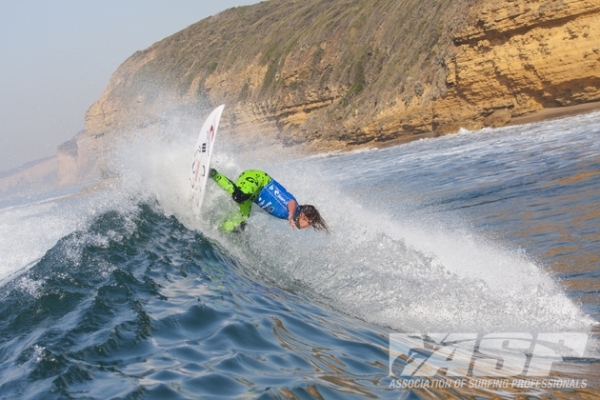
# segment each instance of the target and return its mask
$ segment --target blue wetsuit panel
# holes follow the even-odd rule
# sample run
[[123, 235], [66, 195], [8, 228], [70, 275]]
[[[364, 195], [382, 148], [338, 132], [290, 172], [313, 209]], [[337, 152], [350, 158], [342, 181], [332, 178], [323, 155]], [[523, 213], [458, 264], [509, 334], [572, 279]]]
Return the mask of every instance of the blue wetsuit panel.
[[[291, 194], [280, 184], [276, 180], [271, 180], [261, 191], [254, 202], [265, 211], [271, 215], [281, 219], [288, 219], [288, 203], [292, 200], [296, 201], [295, 197]], [[298, 205], [294, 219], [300, 214], [300, 208]]]

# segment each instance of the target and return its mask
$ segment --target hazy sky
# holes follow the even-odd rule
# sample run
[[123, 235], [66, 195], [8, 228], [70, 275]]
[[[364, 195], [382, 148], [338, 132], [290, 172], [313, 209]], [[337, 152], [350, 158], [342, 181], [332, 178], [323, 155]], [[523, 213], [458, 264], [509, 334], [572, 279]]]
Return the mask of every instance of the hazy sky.
[[59, 144], [71, 138], [83, 128], [85, 112], [100, 97], [112, 74], [122, 62], [136, 51], [144, 49], [156, 42], [200, 20], [228, 8], [258, 3], [258, 0], [0, 0], [0, 172], [43, 157], [54, 155]]

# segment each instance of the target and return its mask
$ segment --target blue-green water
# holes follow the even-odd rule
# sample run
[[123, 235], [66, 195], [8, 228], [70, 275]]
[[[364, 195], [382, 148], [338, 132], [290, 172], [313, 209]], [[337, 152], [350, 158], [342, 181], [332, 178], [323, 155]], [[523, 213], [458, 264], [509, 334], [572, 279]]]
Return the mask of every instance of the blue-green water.
[[227, 236], [216, 228], [235, 205], [213, 184], [200, 217], [190, 209], [187, 173], [194, 134], [180, 131], [164, 143], [122, 142], [113, 161], [118, 178], [78, 195], [2, 205], [0, 212], [0, 279], [0, 399], [224, 399], [476, 398], [531, 396], [543, 398], [594, 397], [600, 385], [599, 363], [594, 351], [556, 363], [548, 377], [587, 380], [584, 388], [443, 388], [411, 389], [395, 387], [402, 361], [389, 368], [390, 333], [481, 332], [583, 332], [589, 335], [588, 348], [596, 345], [596, 323], [600, 318], [600, 212], [596, 211], [600, 195], [600, 114], [590, 114], [546, 123], [466, 133], [379, 150], [301, 158], [288, 149], [238, 150], [231, 145], [224, 133], [215, 149], [215, 166], [232, 177], [246, 167], [264, 168], [304, 202], [318, 206], [334, 234], [292, 231], [287, 224], [255, 210], [245, 233]]

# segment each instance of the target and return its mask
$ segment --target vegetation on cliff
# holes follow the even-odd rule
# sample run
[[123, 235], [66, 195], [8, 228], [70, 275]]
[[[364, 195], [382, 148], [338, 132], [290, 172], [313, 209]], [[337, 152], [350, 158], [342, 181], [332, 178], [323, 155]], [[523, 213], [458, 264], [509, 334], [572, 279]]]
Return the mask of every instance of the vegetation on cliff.
[[97, 135], [130, 125], [146, 124], [158, 118], [167, 106], [176, 107], [226, 103], [228, 108], [224, 124], [232, 133], [267, 132], [287, 143], [310, 143], [319, 148], [387, 140], [423, 132], [451, 133], [462, 127], [502, 126], [512, 118], [551, 106], [576, 104], [600, 99], [600, 79], [597, 73], [600, 61], [600, 0], [515, 0], [501, 3], [484, 0], [271, 0], [255, 5], [231, 9], [201, 21], [131, 56], [116, 72], [101, 99], [87, 111], [86, 124], [88, 135]]
[[[298, 91], [301, 84], [324, 86], [342, 86], [347, 89], [344, 97], [347, 104], [352, 96], [361, 95], [365, 89], [370, 93], [381, 93], [394, 86], [402, 91], [415, 92], [414, 84], [402, 86], [412, 74], [431, 83], [440, 68], [450, 43], [451, 31], [456, 26], [457, 16], [463, 15], [473, 1], [428, 0], [271, 0], [252, 6], [234, 8], [199, 22], [143, 51], [136, 53], [129, 62], [143, 64], [117, 95], [134, 96], [144, 89], [144, 84], [150, 80], [178, 88], [180, 96], [192, 91], [198, 96], [206, 96], [206, 78], [215, 73], [245, 73], [249, 65], [257, 64], [266, 68], [262, 81], [251, 93], [239, 91], [238, 99], [261, 101], [267, 96], [278, 95], [281, 90]], [[307, 58], [311, 67], [291, 82], [284, 74], [286, 62], [294, 64], [296, 57]]]

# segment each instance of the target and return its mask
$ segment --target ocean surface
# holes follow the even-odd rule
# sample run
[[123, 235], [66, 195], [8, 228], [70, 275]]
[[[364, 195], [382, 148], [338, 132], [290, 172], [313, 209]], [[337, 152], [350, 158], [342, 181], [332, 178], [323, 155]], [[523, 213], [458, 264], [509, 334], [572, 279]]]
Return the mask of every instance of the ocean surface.
[[[245, 233], [225, 235], [217, 226], [236, 206], [212, 181], [201, 213], [192, 210], [188, 176], [197, 130], [194, 124], [178, 123], [154, 136], [132, 137], [117, 144], [112, 160], [113, 176], [100, 184], [41, 196], [0, 200], [0, 399], [272, 399], [595, 398], [600, 391], [600, 364], [598, 353], [600, 310], [600, 114], [596, 113], [526, 125], [458, 134], [387, 148], [304, 157], [290, 149], [273, 147], [243, 148], [222, 132], [215, 147], [214, 166], [233, 179], [245, 168], [265, 169], [303, 203], [315, 205], [332, 229], [332, 234], [295, 230], [255, 208]], [[431, 368], [415, 371], [415, 360], [425, 361]], [[439, 341], [441, 337], [469, 339]]]

